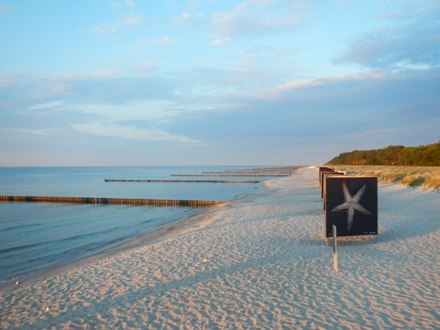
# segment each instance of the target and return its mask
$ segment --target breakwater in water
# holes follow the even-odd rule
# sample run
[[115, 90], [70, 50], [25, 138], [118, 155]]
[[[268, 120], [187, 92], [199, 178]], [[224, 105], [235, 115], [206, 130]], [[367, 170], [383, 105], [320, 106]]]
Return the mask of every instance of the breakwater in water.
[[262, 180], [187, 180], [165, 179], [111, 179], [105, 179], [105, 182], [109, 182], [142, 183], [216, 183], [239, 184], [251, 184], [260, 183]]
[[0, 202], [35, 202], [58, 203], [81, 204], [105, 204], [126, 205], [143, 206], [141, 205], [160, 206], [175, 206], [198, 207], [205, 207], [223, 204], [225, 203], [221, 201], [195, 200], [177, 200], [155, 199], [127, 198], [109, 198], [87, 197], [73, 197], [51, 196], [0, 196]]
[[283, 177], [290, 176], [290, 174], [270, 174], [272, 173], [264, 174], [259, 174], [237, 173], [225, 173], [221, 172], [223, 173], [206, 173], [186, 174], [187, 173], [179, 174], [170, 174], [170, 176], [175, 177], [267, 177]]
[[220, 171], [203, 171], [199, 173], [178, 173], [170, 174], [170, 176], [183, 177], [187, 176], [190, 177], [262, 177], [266, 178], [277, 177], [284, 177], [289, 176], [297, 170], [303, 166], [287, 166], [285, 167], [268, 167], [245, 169], [226, 170]]

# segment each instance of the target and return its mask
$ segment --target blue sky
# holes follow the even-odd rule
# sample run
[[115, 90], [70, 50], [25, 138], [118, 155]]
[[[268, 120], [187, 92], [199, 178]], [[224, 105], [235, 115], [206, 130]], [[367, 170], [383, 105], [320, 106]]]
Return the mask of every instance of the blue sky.
[[152, 1], [130, 0], [28, 0], [0, 1], [0, 166], [129, 165], [251, 165], [320, 164], [344, 151], [385, 147], [389, 145], [419, 145], [437, 142], [440, 138], [440, 2], [423, 0], [322, 0], [316, 1], [254, 0], [232, 1], [162, 0]]

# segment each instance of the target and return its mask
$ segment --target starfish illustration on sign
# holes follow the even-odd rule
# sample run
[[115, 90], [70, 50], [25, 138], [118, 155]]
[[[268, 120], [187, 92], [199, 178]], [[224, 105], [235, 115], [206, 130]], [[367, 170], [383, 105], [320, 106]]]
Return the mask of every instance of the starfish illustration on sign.
[[365, 191], [366, 187], [364, 184], [361, 189], [352, 197], [344, 181], [343, 184], [343, 191], [345, 202], [333, 208], [332, 212], [347, 211], [347, 229], [349, 232], [352, 226], [354, 215], [356, 211], [362, 214], [368, 215], [371, 214], [368, 210], [363, 207], [359, 202]]

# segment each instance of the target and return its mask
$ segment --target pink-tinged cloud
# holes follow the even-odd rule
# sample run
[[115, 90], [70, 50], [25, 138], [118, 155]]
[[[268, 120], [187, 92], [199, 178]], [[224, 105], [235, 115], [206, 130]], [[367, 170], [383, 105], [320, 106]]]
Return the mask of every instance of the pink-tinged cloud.
[[302, 80], [295, 81], [289, 82], [268, 90], [262, 92], [258, 94], [257, 98], [275, 98], [280, 97], [285, 94], [293, 91], [303, 89], [334, 84], [336, 83], [353, 82], [369, 81], [374, 80], [378, 80], [384, 77], [384, 73], [377, 71], [373, 71], [371, 72], [361, 73], [343, 76], [326, 77], [322, 78]]

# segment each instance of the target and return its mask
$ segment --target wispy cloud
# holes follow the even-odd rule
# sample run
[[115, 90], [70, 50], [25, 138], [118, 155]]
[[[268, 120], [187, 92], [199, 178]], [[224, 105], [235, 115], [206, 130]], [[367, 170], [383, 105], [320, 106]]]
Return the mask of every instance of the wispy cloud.
[[140, 15], [135, 14], [131, 14], [129, 15], [124, 15], [119, 21], [112, 23], [103, 23], [99, 25], [92, 28], [92, 31], [99, 34], [110, 34], [118, 32], [120, 29], [131, 26], [135, 26], [139, 25], [142, 21], [142, 16]]
[[62, 100], [56, 100], [54, 101], [53, 101], [42, 103], [29, 107], [29, 110], [34, 110], [51, 109], [58, 108], [64, 105], [66, 103]]
[[0, 12], [5, 12], [9, 11], [9, 7], [6, 5], [2, 3], [0, 3]]
[[73, 104], [70, 106], [78, 112], [81, 112], [91, 116], [103, 118], [114, 121], [144, 121], [152, 123], [158, 123], [169, 120], [179, 115], [180, 111], [176, 109], [174, 103], [170, 101], [158, 100], [145, 100], [141, 101], [133, 101], [122, 104], [91, 103], [81, 104]]
[[97, 122], [89, 122], [91, 123], [79, 124], [72, 124], [71, 127], [75, 130], [81, 132], [98, 136], [115, 137], [131, 140], [154, 141], [171, 141], [188, 144], [198, 144], [202, 142], [180, 135], [172, 134], [162, 130], [154, 129], [145, 129], [130, 125], [125, 126], [113, 123]]
[[173, 19], [172, 22], [176, 25], [180, 27], [182, 26], [189, 25], [196, 27], [199, 27], [204, 25], [208, 22], [204, 14], [199, 12], [196, 13], [184, 12], [183, 13]]
[[[235, 35], [246, 36], [254, 36], [270, 34], [278, 32], [286, 33], [291, 27], [296, 25], [301, 20], [298, 11], [293, 11], [293, 5], [282, 1], [244, 1], [237, 6], [233, 10], [215, 13], [212, 18], [212, 24], [209, 32], [214, 35], [218, 39], [227, 38]], [[275, 2], [277, 10], [273, 10]]]
[[4, 81], [4, 88], [0, 89], [0, 102], [12, 101], [21, 104], [26, 104], [25, 108], [29, 108], [43, 104], [53, 105], [52, 102], [56, 102], [65, 101], [65, 105], [94, 104], [109, 104], [118, 105], [145, 100], [158, 100], [169, 99], [174, 93], [173, 80], [167, 80], [162, 77], [147, 74], [131, 76], [125, 72], [118, 75], [116, 71], [110, 71], [106, 73], [102, 72], [95, 74], [68, 76], [44, 77], [46, 76], [16, 76], [13, 78], [6, 77]]
[[49, 136], [53, 135], [57, 132], [59, 132], [59, 128], [41, 128], [37, 129], [21, 128], [6, 128], [2, 130], [7, 133], [18, 134], [34, 135], [39, 136]]
[[440, 6], [437, 5], [430, 10], [426, 10], [409, 18], [398, 25], [367, 33], [353, 42], [347, 52], [341, 56], [335, 59], [335, 63], [343, 63], [352, 62], [373, 68], [424, 70], [440, 66], [440, 25], [438, 19], [440, 12]]
[[112, 7], [117, 8], [125, 6], [129, 7], [133, 7], [135, 5], [135, 1], [133, 0], [108, 0], [108, 2]]
[[336, 83], [345, 83], [366, 81], [370, 81], [374, 79], [380, 79], [384, 77], [384, 73], [377, 71], [370, 72], [360, 73], [342, 76], [327, 77], [312, 79], [292, 81], [293, 82], [288, 82], [274, 88], [258, 93], [258, 98], [273, 98], [280, 97], [290, 92], [302, 89], [308, 89], [321, 86], [327, 86], [332, 85]]
[[[279, 33], [287, 33], [302, 20], [302, 3], [280, 0], [246, 0], [239, 3], [232, 8], [220, 11], [208, 12], [199, 12], [197, 8], [193, 8], [193, 11], [185, 11], [179, 16], [174, 18], [173, 22], [179, 26], [189, 25], [196, 30], [210, 35], [211, 39], [210, 44], [214, 46], [223, 45], [241, 37], [256, 37], [267, 36]], [[231, 7], [231, 3], [226, 2], [224, 7]]]
[[168, 44], [171, 42], [171, 38], [167, 36], [162, 36], [164, 37], [160, 37], [152, 40], [153, 44], [159, 45], [163, 45]]
[[14, 78], [10, 76], [6, 75], [4, 75], [0, 74], [0, 87], [7, 87], [13, 84], [14, 80]]
[[[126, 139], [166, 141], [172, 141], [184, 143], [197, 143], [198, 141], [183, 134], [175, 134], [161, 127], [183, 114], [200, 110], [189, 104], [183, 106], [173, 98], [172, 86], [165, 84], [159, 79], [147, 77], [101, 77], [94, 75], [89, 76], [46, 78], [24, 77], [9, 84], [0, 91], [0, 106], [13, 115], [15, 122], [25, 122], [29, 125], [36, 124], [43, 126], [50, 126], [61, 122], [66, 127], [71, 127], [76, 130], [96, 135], [116, 136]], [[8, 133], [22, 134], [47, 135], [57, 133], [52, 128], [31, 129], [27, 128], [8, 128]], [[67, 86], [56, 93], [52, 90], [58, 85]], [[78, 120], [84, 123], [78, 124]]]
[[[423, 135], [420, 131], [418, 135], [429, 141], [438, 139], [438, 125], [440, 125], [440, 99], [436, 94], [437, 87], [440, 83], [440, 75], [432, 73], [428, 77], [423, 71], [401, 74], [376, 73], [338, 77], [331, 77], [288, 84], [276, 90], [247, 97], [243, 95], [237, 97], [234, 101], [241, 103], [241, 108], [234, 107], [234, 111], [212, 114], [192, 129], [196, 136], [209, 136], [220, 141], [226, 138], [236, 141], [240, 140], [273, 139], [290, 143], [297, 141], [311, 141], [317, 136], [326, 145], [332, 141], [339, 141], [338, 137], [363, 136], [355, 142], [348, 138], [341, 144], [339, 152], [353, 148], [362, 148], [372, 141], [377, 145], [381, 139], [374, 139], [373, 132], [389, 132], [382, 140], [390, 143], [411, 143], [411, 139], [417, 134], [407, 129], [423, 127]], [[226, 124], [213, 127], [216, 122]], [[328, 160], [332, 154], [328, 154]]]
[[164, 36], [160, 37], [152, 39], [145, 39], [140, 42], [141, 46], [146, 47], [153, 45], [161, 46], [162, 45], [166, 45], [170, 43], [171, 43], [172, 40], [171, 37], [167, 36]]
[[229, 37], [223, 37], [225, 38], [221, 38], [215, 39], [211, 41], [211, 45], [216, 46], [218, 46], [230, 43], [232, 39]]

